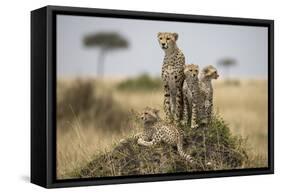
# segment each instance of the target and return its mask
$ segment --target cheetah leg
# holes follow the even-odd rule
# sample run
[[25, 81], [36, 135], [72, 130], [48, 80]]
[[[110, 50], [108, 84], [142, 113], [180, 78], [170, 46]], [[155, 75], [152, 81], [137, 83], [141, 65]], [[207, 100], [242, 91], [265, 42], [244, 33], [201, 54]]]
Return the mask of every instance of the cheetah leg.
[[141, 138], [138, 139], [138, 144], [141, 145], [145, 146], [150, 147], [153, 145], [152, 141], [146, 141]]
[[175, 111], [176, 107], [175, 109], [176, 105], [176, 93], [175, 95], [172, 91], [171, 93], [170, 102], [171, 112], [170, 110], [171, 114], [171, 115], [175, 115]]
[[178, 153], [179, 151], [180, 156], [184, 158], [184, 159], [189, 161], [192, 162], [192, 157], [188, 154], [185, 152], [184, 153], [183, 146], [183, 142], [182, 138], [180, 138], [177, 145]]
[[148, 147], [150, 147], [160, 142], [160, 141], [161, 140], [156, 138], [152, 139], [152, 141], [146, 141], [141, 138], [138, 139], [138, 144], [141, 145]]
[[142, 133], [138, 133], [134, 135], [133, 136], [134, 139], [138, 139], [142, 138], [143, 140], [143, 134]]
[[182, 122], [184, 125], [188, 123], [187, 120], [188, 120], [187, 117], [188, 117], [187, 104], [186, 103], [187, 99], [184, 95], [183, 98], [183, 117]]
[[182, 121], [184, 122], [181, 122], [185, 125], [188, 124], [186, 125], [190, 125], [190, 111], [189, 104], [187, 96], [183, 95], [183, 117]]
[[176, 93], [176, 99], [175, 114], [175, 119], [176, 123], [179, 123], [181, 119], [182, 113], [183, 104], [182, 100], [183, 102], [182, 95], [182, 91], [180, 87], [178, 87]]
[[206, 105], [206, 123], [207, 125], [210, 121], [212, 116], [213, 109], [212, 111], [213, 107], [213, 106], [211, 102], [210, 101], [207, 107]]
[[195, 102], [193, 102], [192, 104], [192, 108], [191, 123], [191, 129], [195, 129], [199, 127], [197, 120], [198, 120], [198, 115], [197, 106]]
[[169, 88], [167, 84], [165, 84], [164, 87], [164, 110], [166, 118], [167, 121], [170, 122], [171, 122], [172, 118], [171, 117], [171, 112], [170, 99], [170, 95]]

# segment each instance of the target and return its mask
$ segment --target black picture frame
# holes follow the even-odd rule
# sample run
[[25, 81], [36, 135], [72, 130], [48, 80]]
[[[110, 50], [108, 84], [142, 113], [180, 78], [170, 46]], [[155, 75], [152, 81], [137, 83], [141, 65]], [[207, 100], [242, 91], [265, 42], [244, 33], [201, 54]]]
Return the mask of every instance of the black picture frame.
[[[200, 178], [223, 177], [249, 175], [270, 174], [274, 174], [274, 21], [270, 20], [252, 19], [225, 17], [191, 15], [129, 11], [71, 7], [51, 6], [47, 6], [31, 12], [31, 182], [38, 185], [49, 188], [79, 186], [113, 184], [159, 181], [190, 179]], [[59, 180], [56, 179], [56, 14], [70, 15], [112, 17], [117, 18], [172, 21], [193, 22], [199, 23], [239, 25], [248, 26], [261, 26], [268, 27], [268, 124], [268, 168], [262, 168], [225, 170], [202, 172], [191, 172], [171, 174], [164, 174], [112, 177], [79, 179]]]

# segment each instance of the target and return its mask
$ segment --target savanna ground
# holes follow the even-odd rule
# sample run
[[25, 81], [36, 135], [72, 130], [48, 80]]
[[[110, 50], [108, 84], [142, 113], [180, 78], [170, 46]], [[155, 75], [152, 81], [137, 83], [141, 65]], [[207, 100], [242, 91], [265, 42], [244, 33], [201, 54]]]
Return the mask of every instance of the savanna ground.
[[[107, 161], [105, 152], [106, 153], [120, 148], [120, 140], [130, 137], [142, 129], [141, 128], [135, 116], [147, 106], [155, 107], [161, 110], [161, 116], [164, 117], [162, 108], [163, 96], [160, 79], [154, 79], [144, 76], [137, 79], [127, 80], [108, 79], [100, 80], [87, 79], [81, 80], [58, 80], [57, 93], [57, 176], [59, 179], [68, 178], [74, 178], [78, 176], [76, 172], [83, 174], [87, 171], [79, 171], [89, 165], [93, 168], [98, 167], [98, 164], [93, 162], [99, 155], [105, 158], [103, 161]], [[221, 79], [214, 82], [214, 96], [215, 112], [224, 122], [223, 126], [218, 123], [214, 122], [215, 127], [219, 124], [222, 130], [229, 128], [233, 136], [242, 137], [247, 153], [247, 157], [239, 164], [239, 168], [244, 168], [263, 167], [267, 166], [267, 122], [267, 81], [263, 80], [241, 80], [231, 83], [227, 83]], [[213, 169], [231, 168], [227, 165], [221, 166], [217, 164]], [[202, 167], [198, 166], [194, 166], [190, 168], [195, 169], [207, 170], [206, 167]], [[137, 149], [134, 144], [128, 144], [127, 148]], [[144, 154], [143, 149], [136, 151], [140, 156]], [[118, 172], [110, 172], [114, 175], [123, 175]], [[159, 172], [153, 168], [150, 172]], [[164, 156], [159, 156], [162, 162]], [[236, 145], [235, 149], [240, 150]], [[85, 177], [89, 176], [88, 171]], [[175, 154], [171, 157], [177, 157]], [[145, 153], [149, 153], [148, 149]], [[167, 172], [171, 172], [170, 168]], [[175, 165], [165, 162], [170, 165]]]

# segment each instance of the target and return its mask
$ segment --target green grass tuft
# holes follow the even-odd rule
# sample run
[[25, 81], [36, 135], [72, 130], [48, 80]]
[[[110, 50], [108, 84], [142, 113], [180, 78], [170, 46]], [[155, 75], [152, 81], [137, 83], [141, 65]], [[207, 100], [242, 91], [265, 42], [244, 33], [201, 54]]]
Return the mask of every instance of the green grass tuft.
[[143, 74], [135, 78], [125, 80], [117, 85], [117, 89], [122, 90], [132, 91], [145, 90], [151, 90], [160, 89], [162, 84], [160, 83], [162, 83], [160, 78], [153, 78], [146, 74]]

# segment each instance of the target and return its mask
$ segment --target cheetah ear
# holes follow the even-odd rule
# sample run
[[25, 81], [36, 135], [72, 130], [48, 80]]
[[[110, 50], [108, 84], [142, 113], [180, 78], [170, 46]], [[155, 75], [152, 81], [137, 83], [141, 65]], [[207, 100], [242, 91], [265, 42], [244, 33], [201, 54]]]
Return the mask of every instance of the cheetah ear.
[[150, 110], [150, 107], [147, 106], [143, 109], [146, 110]]
[[208, 67], [205, 67], [203, 70], [204, 73], [208, 73]]
[[156, 114], [160, 113], [159, 112], [159, 110], [157, 109], [153, 109], [153, 112]]
[[159, 32], [157, 33], [157, 37], [158, 37], [163, 33]]
[[178, 39], [178, 33], [173, 33], [173, 35], [175, 39], [176, 42]]

